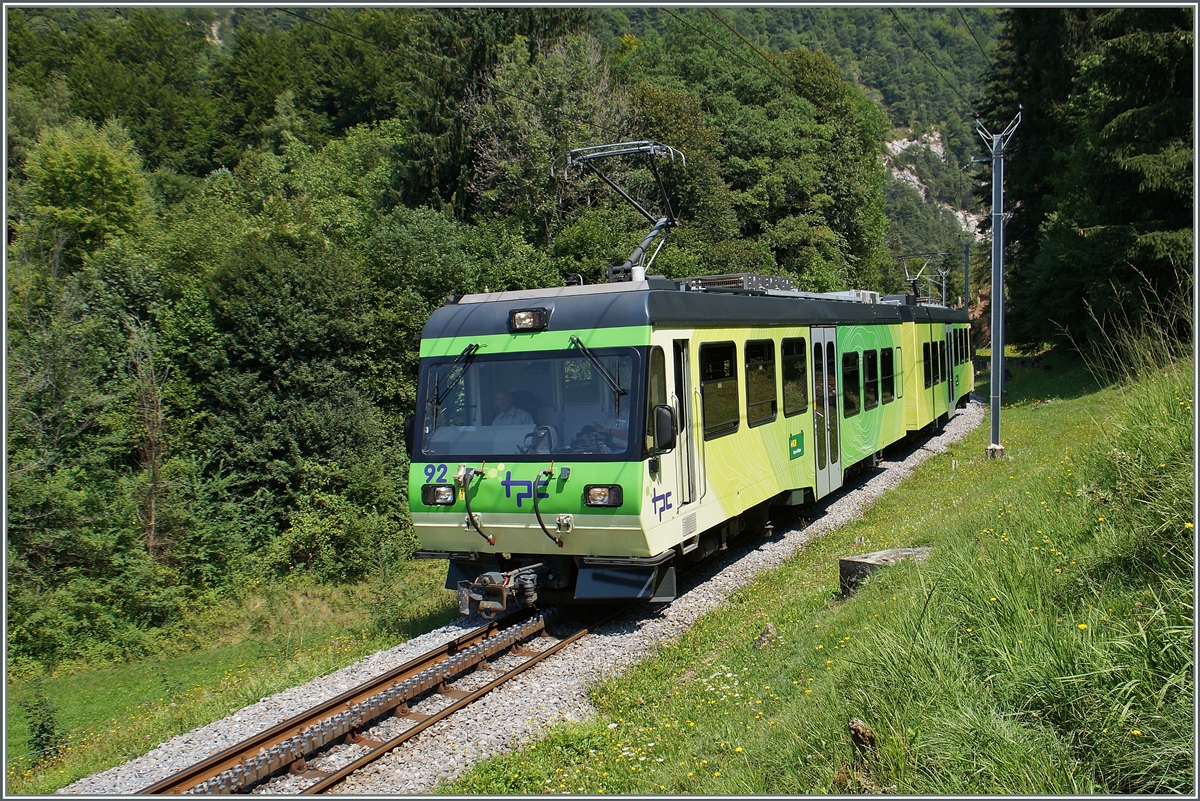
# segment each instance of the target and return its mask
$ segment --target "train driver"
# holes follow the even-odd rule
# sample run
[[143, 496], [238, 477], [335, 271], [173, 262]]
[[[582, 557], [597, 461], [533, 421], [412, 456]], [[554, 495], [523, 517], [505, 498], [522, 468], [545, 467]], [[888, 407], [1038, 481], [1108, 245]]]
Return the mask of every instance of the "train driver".
[[617, 451], [623, 451], [628, 447], [629, 411], [629, 406], [625, 403], [618, 412], [610, 410], [604, 415], [602, 420], [585, 427], [584, 432], [590, 430], [607, 437]]
[[494, 400], [497, 413], [492, 422], [492, 426], [509, 426], [520, 425], [532, 427], [535, 425], [533, 418], [527, 411], [514, 406], [510, 391], [504, 388], [500, 388], [495, 392]]

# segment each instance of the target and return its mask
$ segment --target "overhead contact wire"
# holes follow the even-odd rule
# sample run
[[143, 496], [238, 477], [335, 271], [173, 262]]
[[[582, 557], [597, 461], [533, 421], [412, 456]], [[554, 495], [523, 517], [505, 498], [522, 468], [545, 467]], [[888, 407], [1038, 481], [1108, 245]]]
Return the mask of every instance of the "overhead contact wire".
[[956, 9], [966, 28], [969, 33], [987, 62], [990, 69], [994, 70], [994, 66], [990, 58], [975, 34], [962, 12], [961, 8]]
[[889, 12], [904, 31], [912, 43], [926, 59], [945, 83], [964, 103], [974, 114], [975, 110], [973, 104], [963, 96], [961, 92], [948, 80], [943, 72], [934, 62], [925, 50], [920, 46], [896, 13], [894, 9], [888, 8]]
[[711, 8], [704, 9], [708, 13], [736, 36], [761, 58], [765, 61], [783, 77], [785, 81], [791, 83], [794, 79], [786, 74], [777, 64], [752, 43], [746, 39], [743, 35], [730, 25]]
[[[756, 63], [748, 60], [727, 46], [711, 37], [704, 31], [688, 22], [670, 9], [664, 8], [663, 10], [681, 24], [688, 28], [736, 59], [747, 66], [755, 70], [774, 81], [774, 77], [765, 71]], [[787, 78], [789, 82], [785, 88], [791, 88], [791, 79]]]

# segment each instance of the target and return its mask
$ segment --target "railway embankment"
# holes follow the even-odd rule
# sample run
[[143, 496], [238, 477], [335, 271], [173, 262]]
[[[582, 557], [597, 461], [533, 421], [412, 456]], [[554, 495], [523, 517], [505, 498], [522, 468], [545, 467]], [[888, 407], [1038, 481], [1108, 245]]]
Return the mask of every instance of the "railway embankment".
[[[1193, 367], [1190, 359], [1152, 368], [1100, 391], [1044, 369], [1015, 370], [1003, 416], [1004, 460], [987, 460], [988, 425], [925, 462], [901, 488], [882, 497], [862, 518], [810, 541], [797, 555], [748, 585], [622, 675], [591, 688], [595, 718], [554, 729], [537, 743], [481, 764], [444, 789], [452, 793], [782, 794], [787, 793], [1066, 793], [1193, 792]], [[842, 599], [837, 559], [866, 550], [932, 545], [930, 558], [876, 571], [852, 596]]]

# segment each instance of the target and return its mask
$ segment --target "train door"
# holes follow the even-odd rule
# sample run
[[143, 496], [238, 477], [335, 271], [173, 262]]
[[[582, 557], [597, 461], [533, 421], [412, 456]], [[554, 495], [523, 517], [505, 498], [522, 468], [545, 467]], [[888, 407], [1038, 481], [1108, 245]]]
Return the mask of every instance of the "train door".
[[814, 437], [816, 461], [816, 497], [820, 498], [841, 486], [843, 479], [840, 456], [839, 418], [836, 335], [836, 327], [812, 327]]
[[696, 453], [694, 428], [692, 422], [692, 389], [690, 377], [690, 365], [689, 340], [673, 340], [673, 358], [674, 378], [672, 404], [675, 410], [678, 429], [677, 446], [675, 452], [678, 482], [677, 492], [681, 507], [695, 500]]
[[945, 324], [944, 367], [947, 378], [946, 386], [948, 391], [947, 408], [948, 417], [954, 417], [957, 398], [955, 372], [955, 350], [954, 345], [955, 339], [952, 324]]

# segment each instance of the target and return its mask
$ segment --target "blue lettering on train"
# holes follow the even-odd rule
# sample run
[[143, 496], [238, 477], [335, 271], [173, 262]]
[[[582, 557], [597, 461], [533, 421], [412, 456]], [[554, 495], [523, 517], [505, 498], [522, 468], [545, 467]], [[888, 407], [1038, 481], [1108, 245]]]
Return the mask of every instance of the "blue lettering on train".
[[664, 512], [673, 508], [673, 506], [670, 502], [671, 491], [661, 494], [656, 491], [652, 498], [659, 522], [662, 522], [662, 516]]
[[[505, 490], [506, 498], [513, 498], [512, 488], [516, 487], [520, 488], [516, 495], [516, 507], [521, 508], [522, 504], [522, 500], [533, 498], [533, 480], [513, 480], [511, 477], [511, 471], [506, 471], [505, 479], [501, 483]], [[544, 499], [549, 497], [548, 492], [541, 492], [542, 486], [539, 481], [539, 498]]]

